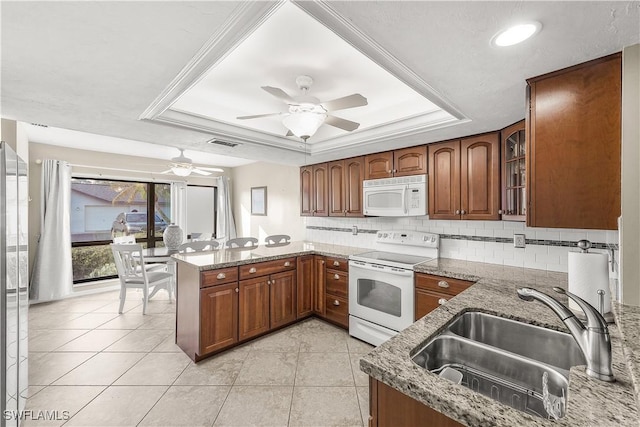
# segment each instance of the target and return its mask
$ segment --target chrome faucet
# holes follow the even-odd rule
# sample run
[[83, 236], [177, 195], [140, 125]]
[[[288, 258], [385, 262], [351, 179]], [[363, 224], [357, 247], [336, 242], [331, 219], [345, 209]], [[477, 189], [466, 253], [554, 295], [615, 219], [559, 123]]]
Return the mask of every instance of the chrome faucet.
[[530, 288], [523, 287], [517, 290], [518, 297], [526, 301], [537, 300], [545, 304], [557, 314], [571, 332], [585, 358], [587, 365], [586, 374], [602, 381], [614, 381], [612, 366], [611, 341], [606, 321], [601, 314], [592, 306], [581, 298], [558, 287], [553, 288], [556, 292], [565, 294], [579, 305], [586, 315], [586, 326], [564, 305], [549, 295]]

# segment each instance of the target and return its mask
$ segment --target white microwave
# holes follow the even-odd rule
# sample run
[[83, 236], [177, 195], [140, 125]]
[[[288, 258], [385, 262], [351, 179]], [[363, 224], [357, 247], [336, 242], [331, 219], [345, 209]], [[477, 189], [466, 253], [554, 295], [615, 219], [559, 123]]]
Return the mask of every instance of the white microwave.
[[386, 216], [390, 217], [409, 216], [423, 216], [427, 214], [427, 174], [410, 176], [369, 180], [363, 181], [363, 201], [364, 215], [371, 216]]

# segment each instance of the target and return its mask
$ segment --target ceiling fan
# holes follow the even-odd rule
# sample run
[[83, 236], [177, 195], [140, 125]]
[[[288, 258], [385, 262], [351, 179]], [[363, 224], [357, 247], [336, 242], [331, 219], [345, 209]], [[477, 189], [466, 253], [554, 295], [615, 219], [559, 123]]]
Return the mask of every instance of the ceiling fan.
[[172, 173], [178, 176], [184, 177], [189, 176], [192, 172], [201, 175], [211, 175], [211, 172], [223, 172], [223, 169], [200, 166], [195, 166], [190, 158], [184, 157], [184, 149], [180, 149], [180, 155], [171, 159], [171, 163], [169, 165], [170, 169], [169, 169], [160, 173], [165, 174]]
[[282, 112], [236, 117], [240, 120], [252, 119], [275, 116], [285, 116], [282, 122], [289, 130], [286, 136], [296, 136], [306, 140], [314, 134], [323, 123], [349, 132], [357, 129], [360, 124], [355, 122], [334, 116], [327, 113], [335, 111], [368, 105], [367, 99], [358, 93], [325, 102], [307, 94], [313, 82], [311, 76], [301, 75], [296, 78], [296, 82], [303, 95], [291, 96], [281, 89], [269, 86], [260, 87], [273, 96], [285, 102], [289, 107], [287, 112]]

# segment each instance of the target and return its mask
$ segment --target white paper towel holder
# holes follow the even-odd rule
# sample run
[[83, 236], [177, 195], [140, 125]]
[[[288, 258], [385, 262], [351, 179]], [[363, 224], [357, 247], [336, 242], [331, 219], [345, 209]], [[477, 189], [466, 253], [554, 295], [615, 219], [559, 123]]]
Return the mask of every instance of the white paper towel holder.
[[[604, 290], [600, 289], [598, 290], [599, 300], [599, 306], [595, 307], [602, 315], [608, 323], [615, 323], [615, 321], [612, 312], [603, 313], [604, 309], [603, 299], [604, 297]], [[578, 241], [576, 245], [580, 249], [581, 253], [588, 253], [593, 244], [588, 240], [584, 239]], [[579, 319], [585, 321], [586, 317], [582, 310], [575, 310], [571, 309], [574, 313]]]

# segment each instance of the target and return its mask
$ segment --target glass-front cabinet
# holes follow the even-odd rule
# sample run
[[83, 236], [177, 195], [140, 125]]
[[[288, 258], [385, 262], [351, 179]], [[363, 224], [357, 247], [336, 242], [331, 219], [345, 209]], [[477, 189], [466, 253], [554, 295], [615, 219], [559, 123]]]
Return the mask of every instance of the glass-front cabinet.
[[523, 120], [502, 130], [501, 134], [502, 138], [502, 200], [501, 217], [504, 220], [517, 221], [526, 221], [526, 194], [525, 190], [526, 178], [526, 166], [525, 121]]

